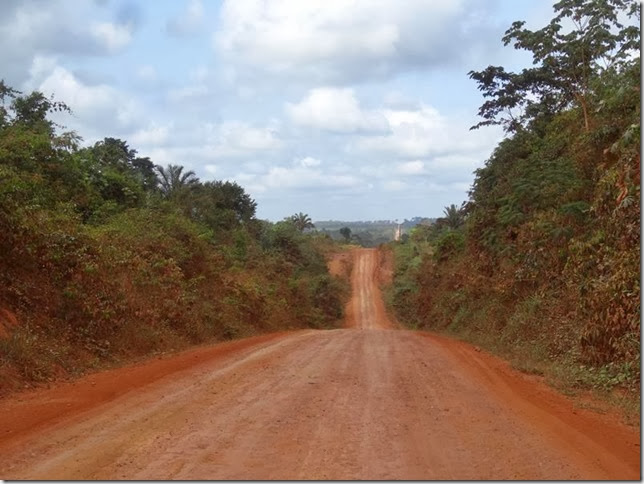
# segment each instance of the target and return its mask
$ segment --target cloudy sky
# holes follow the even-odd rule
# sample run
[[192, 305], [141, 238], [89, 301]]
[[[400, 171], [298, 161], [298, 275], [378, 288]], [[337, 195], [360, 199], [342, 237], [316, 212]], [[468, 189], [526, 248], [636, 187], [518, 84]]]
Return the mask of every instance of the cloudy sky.
[[542, 27], [552, 15], [550, 0], [234, 0], [230, 1], [34, 0], [3, 0], [0, 9], [0, 77], [9, 85], [26, 92], [37, 89], [67, 103], [75, 113], [60, 120], [80, 134], [87, 145], [108, 136], [124, 139], [143, 156], [149, 156], [157, 164], [182, 164], [204, 180], [236, 180], [258, 203], [258, 216], [275, 221], [301, 210], [316, 220], [398, 219], [440, 215], [444, 206], [465, 200], [476, 168], [481, 166], [503, 134], [493, 127], [471, 132], [482, 97], [466, 73], [494, 64], [516, 69], [529, 64], [527, 55], [502, 46], [501, 37], [513, 20], [527, 20], [530, 28]]

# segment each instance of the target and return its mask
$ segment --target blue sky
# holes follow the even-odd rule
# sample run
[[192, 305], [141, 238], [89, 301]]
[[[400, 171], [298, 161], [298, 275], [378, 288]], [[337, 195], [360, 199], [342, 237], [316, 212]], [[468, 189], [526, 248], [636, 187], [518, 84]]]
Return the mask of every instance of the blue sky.
[[0, 18], [0, 76], [11, 86], [27, 92], [36, 89], [67, 103], [75, 113], [59, 120], [90, 144], [108, 136], [124, 139], [143, 156], [149, 156], [156, 164], [180, 164], [195, 171], [202, 180], [220, 179], [237, 181], [258, 203], [258, 217], [276, 221], [301, 210], [316, 220], [402, 219], [417, 216], [439, 216], [446, 205], [465, 201], [476, 168], [481, 167], [503, 135], [496, 127], [469, 132], [482, 98], [467, 73], [493, 64], [518, 69], [531, 62], [525, 54], [503, 46], [500, 39], [513, 20], [526, 20], [535, 29], [551, 19], [552, 2], [544, 0], [306, 0], [160, 1], [94, 0], [5, 0]]

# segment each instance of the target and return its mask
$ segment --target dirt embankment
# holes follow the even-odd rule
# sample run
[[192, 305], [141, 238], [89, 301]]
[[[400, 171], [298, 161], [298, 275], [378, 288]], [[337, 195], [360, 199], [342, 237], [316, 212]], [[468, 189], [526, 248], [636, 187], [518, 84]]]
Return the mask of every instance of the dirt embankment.
[[327, 266], [330, 274], [337, 277], [348, 280], [351, 276], [354, 256], [352, 251], [344, 251], [332, 254], [328, 261]]
[[183, 353], [168, 359], [93, 375], [66, 386], [16, 395], [0, 403], [0, 477], [16, 479], [518, 479], [640, 479], [639, 430], [623, 425], [614, 417], [574, 408], [571, 401], [530, 377], [512, 370], [506, 363], [464, 343], [429, 334], [393, 329], [383, 307], [379, 289], [379, 256], [376, 250], [358, 250], [353, 255], [352, 295], [346, 329], [327, 331], [302, 331], [265, 336]]

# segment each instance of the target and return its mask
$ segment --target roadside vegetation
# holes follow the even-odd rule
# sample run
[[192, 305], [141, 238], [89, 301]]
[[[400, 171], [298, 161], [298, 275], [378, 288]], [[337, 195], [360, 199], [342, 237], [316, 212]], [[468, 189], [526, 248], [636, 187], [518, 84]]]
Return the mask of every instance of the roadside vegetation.
[[639, 406], [641, 349], [640, 336], [640, 55], [639, 2], [629, 1], [588, 1], [564, 0], [554, 4], [555, 18], [541, 30], [529, 31], [522, 22], [514, 22], [502, 42], [533, 54], [534, 65], [516, 74], [495, 66], [470, 74], [486, 99], [479, 112], [483, 120], [475, 128], [491, 125], [503, 125], [507, 135], [481, 169], [477, 169], [468, 200], [460, 206], [446, 207], [443, 217], [430, 226], [417, 226], [404, 243], [393, 244], [397, 268], [388, 299], [400, 321], [412, 327], [444, 331], [475, 342], [510, 359], [519, 369], [543, 375], [569, 390], [594, 388], [626, 399], [634, 410]]
[[236, 182], [202, 181], [181, 165], [157, 166], [120, 139], [106, 138], [90, 147], [81, 148], [78, 134], [67, 132], [50, 120], [51, 113], [70, 109], [38, 92], [23, 94], [0, 82], [0, 394], [33, 382], [45, 381], [149, 354], [179, 349], [190, 345], [291, 328], [329, 328], [340, 322], [349, 284], [328, 274], [325, 256], [336, 247], [330, 237], [311, 232], [311, 219], [301, 212], [275, 224], [256, 219], [256, 204]]

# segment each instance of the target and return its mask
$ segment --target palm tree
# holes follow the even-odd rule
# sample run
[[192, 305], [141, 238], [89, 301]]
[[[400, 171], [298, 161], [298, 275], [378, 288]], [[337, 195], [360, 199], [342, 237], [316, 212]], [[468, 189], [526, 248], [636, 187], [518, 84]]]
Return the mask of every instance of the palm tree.
[[462, 210], [458, 208], [454, 203], [449, 206], [444, 208], [444, 216], [443, 218], [445, 225], [453, 229], [459, 228], [464, 222], [464, 214]]
[[166, 198], [170, 198], [184, 188], [192, 188], [199, 184], [199, 180], [194, 172], [191, 170], [184, 173], [184, 166], [169, 164], [166, 169], [158, 165], [155, 168], [158, 174], [158, 178], [160, 189], [163, 194]]
[[299, 212], [289, 218], [290, 220], [300, 232], [304, 232], [307, 229], [311, 229], [316, 227], [312, 222], [311, 218], [306, 214]]

